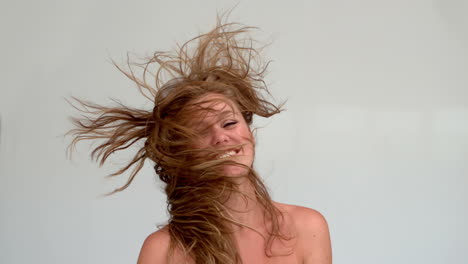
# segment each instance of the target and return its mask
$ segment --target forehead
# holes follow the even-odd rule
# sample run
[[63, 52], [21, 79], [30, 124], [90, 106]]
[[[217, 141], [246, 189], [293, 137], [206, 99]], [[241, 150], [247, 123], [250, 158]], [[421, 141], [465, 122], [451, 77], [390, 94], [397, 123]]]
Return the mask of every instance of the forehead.
[[241, 114], [238, 107], [235, 103], [224, 95], [216, 94], [208, 94], [197, 99], [190, 103], [187, 110], [191, 113], [191, 118], [195, 123], [206, 121], [215, 121], [215, 119], [221, 119], [229, 116], [233, 116]]
[[213, 110], [218, 111], [222, 111], [226, 109], [233, 111], [238, 110], [237, 107], [233, 101], [225, 96], [220, 94], [214, 94], [210, 93], [210, 94], [205, 95], [195, 100], [194, 101], [193, 103], [198, 106], [202, 108], [212, 109]]

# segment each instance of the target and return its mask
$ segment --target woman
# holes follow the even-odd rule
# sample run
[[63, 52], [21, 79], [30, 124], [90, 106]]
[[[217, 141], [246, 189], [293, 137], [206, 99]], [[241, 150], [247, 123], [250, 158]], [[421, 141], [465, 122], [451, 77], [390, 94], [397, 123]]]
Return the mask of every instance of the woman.
[[[127, 148], [140, 141], [144, 143], [129, 164], [112, 175], [119, 175], [134, 166], [127, 183], [113, 192], [123, 191], [130, 183], [148, 158], [154, 162], [156, 172], [164, 183], [170, 218], [167, 225], [148, 236], [143, 245], [138, 260], [139, 264], [175, 263], [218, 264], [282, 263], [331, 264], [331, 249], [328, 227], [322, 215], [312, 209], [273, 202], [261, 180], [253, 168], [255, 140], [250, 127], [254, 115], [269, 117], [280, 112], [282, 108], [268, 101], [265, 96], [268, 92], [262, 79], [266, 67], [262, 65], [250, 39], [244, 37], [251, 29], [233, 24], [219, 24], [214, 30], [189, 41], [180, 47], [176, 54], [158, 52], [144, 64], [133, 64], [141, 69], [141, 77], [137, 77], [135, 66], [126, 71], [117, 66], [124, 74], [136, 83], [141, 93], [155, 104], [152, 111], [129, 108], [120, 104], [116, 107], [105, 107], [75, 99], [88, 117], [73, 119], [77, 128], [71, 131], [74, 136], [72, 146], [83, 139], [105, 139], [92, 153], [102, 164], [113, 152]], [[148, 83], [149, 76], [155, 77], [155, 87]], [[158, 67], [155, 74], [150, 70], [154, 64]]]

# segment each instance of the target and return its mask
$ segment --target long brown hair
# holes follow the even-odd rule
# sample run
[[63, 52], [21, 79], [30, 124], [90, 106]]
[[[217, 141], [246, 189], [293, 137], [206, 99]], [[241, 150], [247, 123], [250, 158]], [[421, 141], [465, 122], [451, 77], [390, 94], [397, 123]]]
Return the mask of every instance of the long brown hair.
[[[171, 239], [171, 244], [168, 261], [175, 249], [180, 249], [198, 264], [236, 264], [242, 262], [232, 236], [231, 224], [244, 226], [231, 216], [224, 202], [234, 193], [242, 194], [238, 189], [236, 183], [220, 173], [219, 167], [228, 164], [246, 167], [229, 160], [212, 159], [220, 153], [210, 149], [193, 149], [189, 147], [198, 135], [194, 129], [186, 124], [195, 116], [193, 112], [186, 110], [201, 105], [196, 100], [209, 93], [219, 94], [227, 98], [228, 103], [236, 104], [246, 122], [251, 125], [253, 115], [269, 117], [281, 111], [281, 105], [276, 105], [267, 100], [269, 93], [263, 80], [267, 64], [262, 61], [258, 49], [253, 47], [253, 40], [248, 37], [252, 28], [232, 23], [222, 23], [218, 19], [218, 25], [211, 31], [186, 42], [174, 52], [157, 52], [144, 63], [127, 63], [127, 70], [115, 63], [119, 70], [135, 83], [142, 94], [154, 103], [154, 108], [149, 110], [136, 109], [120, 104], [110, 108], [75, 98], [73, 106], [85, 114], [79, 118], [71, 118], [76, 128], [69, 132], [73, 137], [70, 147], [83, 140], [104, 140], [92, 151], [91, 156], [103, 165], [113, 152], [128, 148], [138, 142], [145, 142], [127, 165], [112, 174], [114, 176], [120, 175], [133, 167], [127, 182], [111, 193], [122, 191], [128, 187], [142, 167], [146, 159], [153, 161], [156, 172], [164, 183], [169, 214], [168, 228]], [[281, 230], [282, 214], [274, 205], [264, 184], [255, 171], [249, 167], [245, 176], [254, 186], [257, 201], [264, 209], [264, 220], [269, 233], [265, 238], [265, 253], [269, 256], [273, 254], [271, 249], [274, 239], [290, 239]]]

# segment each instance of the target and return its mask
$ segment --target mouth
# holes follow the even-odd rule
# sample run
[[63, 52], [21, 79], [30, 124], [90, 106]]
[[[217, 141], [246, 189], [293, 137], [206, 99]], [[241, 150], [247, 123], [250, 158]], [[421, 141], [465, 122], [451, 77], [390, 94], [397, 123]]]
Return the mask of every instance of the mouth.
[[218, 159], [223, 159], [228, 158], [235, 155], [239, 153], [240, 150], [238, 149], [236, 150], [230, 150], [219, 156], [218, 155]]

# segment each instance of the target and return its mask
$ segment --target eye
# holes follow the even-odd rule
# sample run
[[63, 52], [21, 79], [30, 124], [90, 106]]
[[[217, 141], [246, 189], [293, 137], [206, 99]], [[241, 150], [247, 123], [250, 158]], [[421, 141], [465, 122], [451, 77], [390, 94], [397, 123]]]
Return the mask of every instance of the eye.
[[239, 122], [235, 120], [230, 120], [228, 121], [223, 124], [223, 128], [228, 128], [233, 126]]

